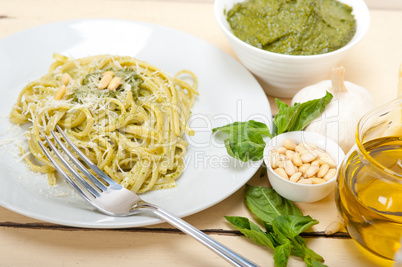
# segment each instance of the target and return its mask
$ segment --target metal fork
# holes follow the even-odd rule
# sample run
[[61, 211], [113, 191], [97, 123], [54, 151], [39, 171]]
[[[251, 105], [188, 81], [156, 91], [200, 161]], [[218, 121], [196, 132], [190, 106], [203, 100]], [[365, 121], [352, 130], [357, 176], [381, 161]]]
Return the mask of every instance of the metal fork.
[[68, 161], [45, 134], [46, 141], [55, 155], [68, 171], [75, 179], [68, 175], [50, 153], [48, 149], [39, 140], [39, 144], [47, 157], [69, 185], [73, 187], [75, 191], [92, 205], [100, 211], [111, 216], [129, 216], [141, 213], [150, 213], [155, 215], [169, 223], [195, 239], [222, 257], [234, 266], [258, 266], [208, 236], [199, 230], [167, 211], [153, 204], [144, 201], [136, 194], [117, 183], [103, 172], [84, 154], [79, 149], [67, 136], [61, 128], [57, 125], [57, 130], [68, 144], [91, 169], [97, 174], [98, 178], [89, 171], [84, 166], [61, 141], [54, 131], [51, 131], [52, 136], [61, 149], [74, 164], [88, 179], [90, 183], [85, 179], [79, 173]]

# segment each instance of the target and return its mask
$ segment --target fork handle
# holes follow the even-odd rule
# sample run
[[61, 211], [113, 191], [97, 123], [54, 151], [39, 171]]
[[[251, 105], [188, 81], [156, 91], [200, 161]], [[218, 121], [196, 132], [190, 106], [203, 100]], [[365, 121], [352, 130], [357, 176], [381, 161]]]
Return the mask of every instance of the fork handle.
[[145, 210], [149, 211], [185, 233], [191, 236], [204, 245], [222, 257], [234, 266], [248, 267], [252, 267], [259, 266], [241, 256], [227, 247], [211, 238], [205, 234], [201, 231], [169, 212], [155, 205], [148, 203], [144, 201], [141, 201], [133, 207], [133, 210]]

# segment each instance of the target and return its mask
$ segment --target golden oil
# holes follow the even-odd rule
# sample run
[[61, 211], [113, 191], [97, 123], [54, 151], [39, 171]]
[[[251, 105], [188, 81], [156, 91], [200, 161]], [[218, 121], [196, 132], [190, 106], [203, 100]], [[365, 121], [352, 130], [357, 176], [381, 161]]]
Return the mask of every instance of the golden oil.
[[382, 137], [368, 142], [363, 145], [367, 153], [363, 153], [356, 151], [349, 153], [339, 171], [336, 194], [336, 201], [339, 212], [351, 237], [373, 257], [377, 263], [387, 266], [391, 265], [394, 258], [394, 254], [400, 249], [402, 233], [402, 137]]

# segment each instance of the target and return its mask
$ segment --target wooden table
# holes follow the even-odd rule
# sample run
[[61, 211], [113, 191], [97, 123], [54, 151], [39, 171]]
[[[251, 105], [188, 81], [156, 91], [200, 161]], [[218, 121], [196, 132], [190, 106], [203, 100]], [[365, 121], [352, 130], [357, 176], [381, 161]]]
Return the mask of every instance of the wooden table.
[[[162, 224], [145, 227], [113, 230], [91, 229], [81, 229], [51, 224], [26, 217], [0, 207], [0, 266], [177, 266], [228, 266], [226, 262], [192, 239], [166, 224]], [[12, 1], [0, 0], [0, 38], [27, 28], [62, 20], [84, 18], [117, 18], [149, 22], [174, 28], [202, 38], [235, 57], [234, 53], [218, 27], [213, 14], [213, 0], [188, 1], [184, 0], [169, 1], [101, 0], [70, 1], [54, 0], [16, 0]], [[364, 40], [355, 47], [341, 63], [346, 69], [346, 79], [367, 88], [372, 94], [378, 104], [386, 103], [396, 97], [398, 67], [402, 61], [402, 10], [386, 10], [372, 9], [370, 30]], [[206, 232], [210, 236], [228, 246], [261, 266], [273, 266], [272, 251], [249, 241], [232, 228], [222, 216], [227, 215], [251, 216], [244, 204], [244, 192], [243, 188], [224, 201], [206, 210], [185, 218], [187, 222]], [[297, 204], [303, 212], [320, 221], [305, 237], [309, 246], [323, 256], [328, 266], [375, 266], [365, 259], [345, 232], [338, 233], [334, 236], [324, 236], [323, 231], [329, 223], [337, 218], [334, 195], [332, 194], [323, 200], [313, 204]], [[257, 174], [250, 180], [250, 184], [268, 186], [267, 180]], [[291, 258], [288, 266], [306, 266], [301, 260]], [[274, 114], [276, 110], [273, 98], [269, 97]]]

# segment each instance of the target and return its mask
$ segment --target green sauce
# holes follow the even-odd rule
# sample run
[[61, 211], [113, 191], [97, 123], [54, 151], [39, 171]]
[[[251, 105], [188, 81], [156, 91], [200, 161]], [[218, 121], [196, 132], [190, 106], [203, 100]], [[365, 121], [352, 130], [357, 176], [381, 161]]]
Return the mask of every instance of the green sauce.
[[[100, 71], [97, 71], [87, 74], [82, 81], [82, 85], [74, 89], [72, 96], [73, 103], [82, 103], [83, 98], [89, 95], [94, 95], [100, 98], [118, 98], [118, 95], [124, 93], [124, 88], [126, 84], [131, 90], [134, 99], [140, 96], [144, 96], [150, 93], [148, 90], [141, 88], [143, 82], [139, 75], [132, 69], [127, 67], [120, 69], [116, 69], [112, 68]], [[115, 76], [121, 78], [121, 85], [114, 91], [109, 90], [105, 89], [100, 91], [97, 86], [101, 79], [103, 71], [113, 71]]]
[[248, 0], [237, 4], [227, 12], [227, 20], [235, 36], [247, 43], [258, 48], [277, 53], [292, 55], [311, 55], [327, 53], [338, 49], [346, 45], [353, 37], [356, 31], [356, 21], [352, 13], [351, 7], [335, 0]]

